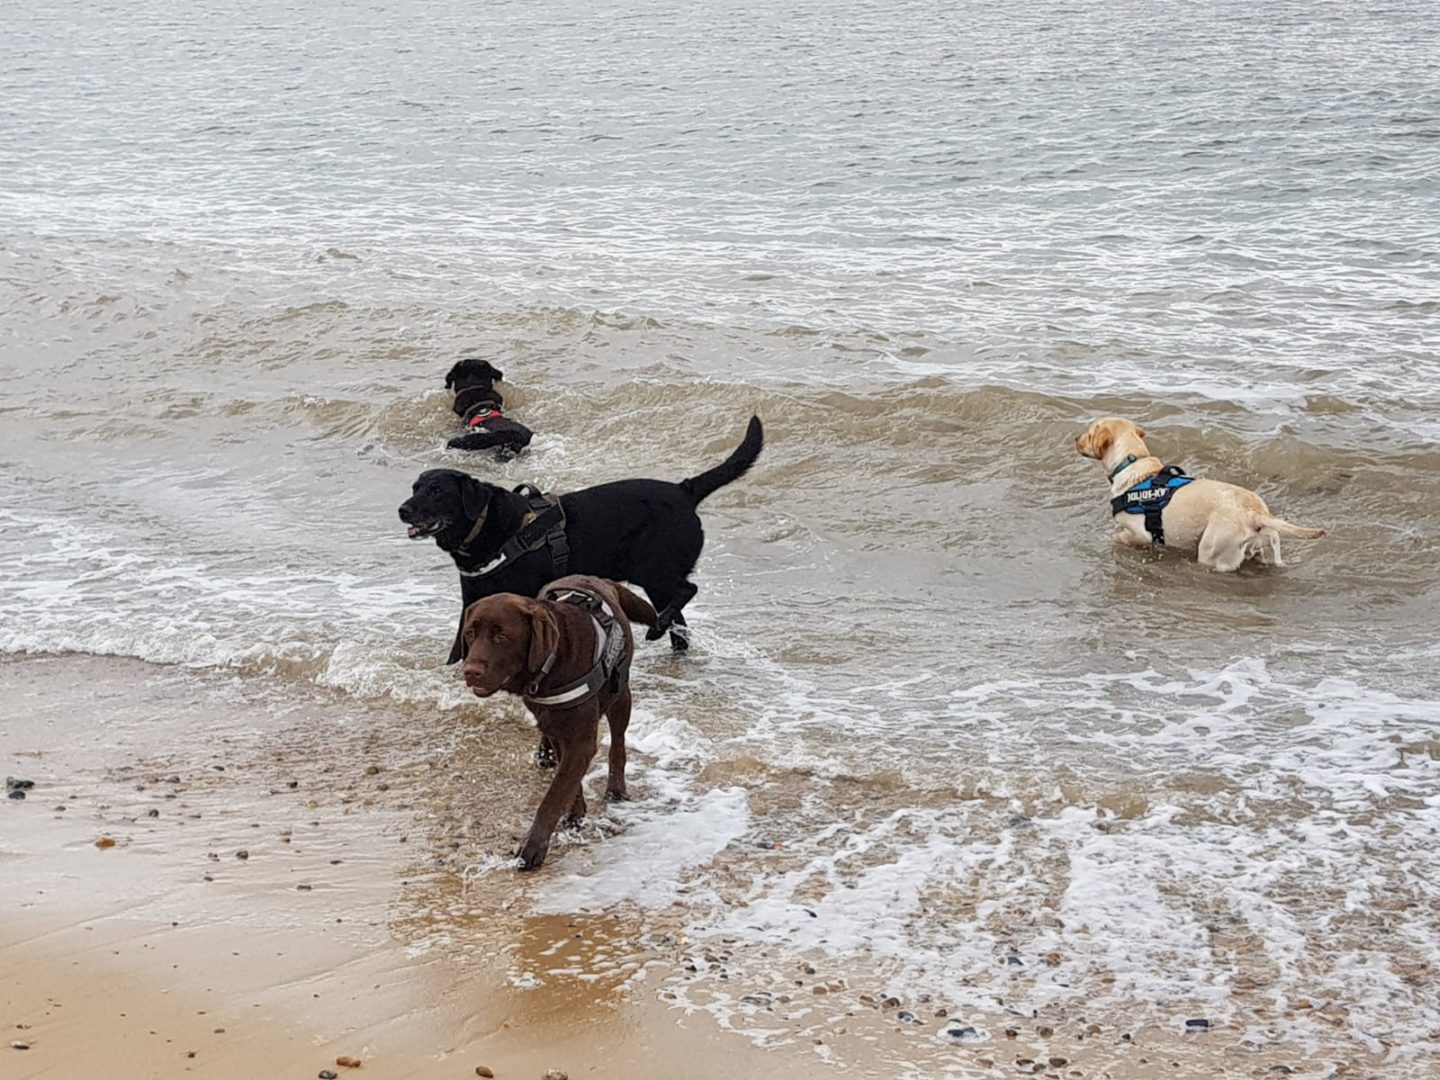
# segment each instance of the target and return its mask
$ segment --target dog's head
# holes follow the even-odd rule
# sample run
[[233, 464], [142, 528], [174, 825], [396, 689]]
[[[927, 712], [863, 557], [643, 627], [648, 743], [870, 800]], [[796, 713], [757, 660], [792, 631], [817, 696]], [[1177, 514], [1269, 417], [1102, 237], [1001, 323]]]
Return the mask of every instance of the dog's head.
[[481, 599], [467, 607], [462, 626], [464, 657], [461, 673], [467, 685], [477, 697], [487, 697], [499, 691], [523, 693], [529, 682], [540, 673], [559, 643], [559, 630], [554, 616], [543, 602], [509, 593], [503, 593]]
[[503, 381], [503, 373], [488, 361], [475, 358], [465, 358], [455, 363], [445, 377], [445, 388], [459, 391], [479, 386], [488, 386], [494, 382]]
[[459, 470], [449, 469], [433, 469], [422, 472], [414, 483], [411, 497], [401, 504], [398, 511], [400, 520], [407, 525], [410, 540], [434, 537], [440, 547], [450, 550], [460, 546], [477, 521], [486, 514], [492, 494], [492, 487]]
[[1102, 462], [1116, 445], [1125, 445], [1139, 456], [1148, 454], [1144, 442], [1145, 431], [1127, 419], [1110, 417], [1093, 421], [1084, 433], [1075, 439], [1076, 452], [1082, 456]]

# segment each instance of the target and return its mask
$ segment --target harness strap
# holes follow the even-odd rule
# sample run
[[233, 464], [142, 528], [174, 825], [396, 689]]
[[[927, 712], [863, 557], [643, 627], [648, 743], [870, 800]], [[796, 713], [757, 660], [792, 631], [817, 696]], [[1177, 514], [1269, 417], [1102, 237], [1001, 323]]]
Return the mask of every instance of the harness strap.
[[[496, 556], [488, 563], [474, 570], [459, 569], [461, 578], [485, 578], [519, 557], [549, 545], [555, 577], [563, 576], [568, 565], [569, 549], [565, 536], [566, 514], [557, 497], [544, 495], [530, 485], [524, 484], [516, 489], [516, 493], [527, 496], [531, 508], [521, 529], [504, 542]], [[466, 546], [478, 533], [482, 518], [465, 541]]]
[[475, 409], [466, 414], [465, 425], [468, 429], [479, 427], [492, 420], [503, 419], [503, 413], [499, 410], [492, 407], [486, 408], [489, 403], [483, 403]]
[[553, 666], [557, 653], [552, 652], [540, 672], [527, 688], [524, 700], [529, 705], [554, 706], [577, 705], [595, 697], [609, 682], [617, 694], [624, 686], [628, 677], [629, 659], [625, 654], [625, 641], [623, 628], [600, 596], [581, 589], [568, 589], [549, 598], [552, 602], [574, 604], [585, 609], [590, 616], [595, 633], [594, 663], [590, 670], [584, 675], [543, 695], [539, 695], [540, 685]]
[[1150, 535], [1153, 545], [1164, 546], [1165, 540], [1162, 513], [1178, 489], [1192, 482], [1194, 478], [1187, 476], [1182, 468], [1172, 465], [1164, 468], [1111, 499], [1112, 517], [1122, 513], [1143, 514], [1145, 531]]

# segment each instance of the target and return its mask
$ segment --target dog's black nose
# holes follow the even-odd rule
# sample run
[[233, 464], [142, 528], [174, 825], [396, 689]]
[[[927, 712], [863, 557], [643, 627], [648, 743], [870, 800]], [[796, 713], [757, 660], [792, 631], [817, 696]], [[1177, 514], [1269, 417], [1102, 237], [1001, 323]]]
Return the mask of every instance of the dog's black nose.
[[410, 524], [412, 511], [409, 502], [400, 505], [398, 511], [398, 515], [401, 521]]

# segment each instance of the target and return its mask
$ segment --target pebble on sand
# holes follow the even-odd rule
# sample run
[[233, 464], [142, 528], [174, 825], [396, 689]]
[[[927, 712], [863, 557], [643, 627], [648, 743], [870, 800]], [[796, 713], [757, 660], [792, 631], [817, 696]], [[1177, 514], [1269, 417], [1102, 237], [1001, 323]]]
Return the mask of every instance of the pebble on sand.
[[541, 1080], [569, 1080], [568, 1075], [563, 1071], [556, 1069], [549, 1069]]
[[1210, 1029], [1211, 1024], [1210, 1020], [1203, 1018], [1187, 1019], [1185, 1024], [1186, 1030], [1195, 1031]]
[[111, 837], [107, 836], [103, 836], [94, 841], [94, 846], [100, 849], [105, 849], [112, 848], [116, 845], [116, 841]]
[[12, 789], [7, 792], [7, 797], [12, 800], [19, 801], [24, 801], [27, 797], [25, 790], [17, 789]]
[[329, 1069], [323, 1069], [318, 1074], [319, 1080], [338, 1080], [338, 1074]]
[[30, 1049], [30, 1045], [28, 1042], [18, 1041], [12, 1041], [11, 1048], [17, 1050], [26, 1050]]
[[361, 1059], [346, 1055], [338, 1056], [335, 1063], [338, 1067], [350, 1068], [360, 1068], [362, 1064]]
[[492, 1070], [485, 1066], [481, 1065], [476, 1067], [475, 1072], [476, 1075], [483, 1078], [493, 1078], [495, 1074]]

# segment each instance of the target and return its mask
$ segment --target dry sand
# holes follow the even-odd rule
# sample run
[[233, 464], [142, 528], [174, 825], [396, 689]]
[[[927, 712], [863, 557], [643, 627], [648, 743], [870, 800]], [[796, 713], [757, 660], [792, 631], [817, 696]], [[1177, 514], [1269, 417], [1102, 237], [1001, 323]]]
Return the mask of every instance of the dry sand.
[[520, 722], [498, 724], [481, 739], [411, 707], [366, 710], [319, 693], [304, 708], [255, 700], [254, 681], [118, 660], [53, 657], [0, 661], [0, 768], [36, 781], [26, 800], [0, 806], [0, 1077], [314, 1077], [344, 1054], [363, 1061], [358, 1077], [463, 1078], [486, 1065], [498, 1077], [537, 1080], [552, 1068], [574, 1077], [699, 1080], [711, 1077], [930, 1076], [1170, 1077], [1335, 1075], [1289, 1056], [1245, 1052], [1226, 1038], [1190, 1039], [1154, 1030], [1091, 1024], [1080, 1014], [1047, 1023], [1016, 1020], [1012, 1036], [971, 1048], [938, 1046], [933, 1025], [921, 1035], [857, 1000], [844, 971], [787, 971], [772, 1010], [768, 1048], [678, 1003], [669, 987], [700, 951], [723, 980], [729, 956], [684, 939], [684, 919], [665, 913], [541, 917], [530, 914], [524, 890], [544, 887], [543, 872], [521, 882], [503, 873], [469, 886], [461, 870], [473, 850], [505, 850], [541, 788], [527, 759], [533, 736]]

